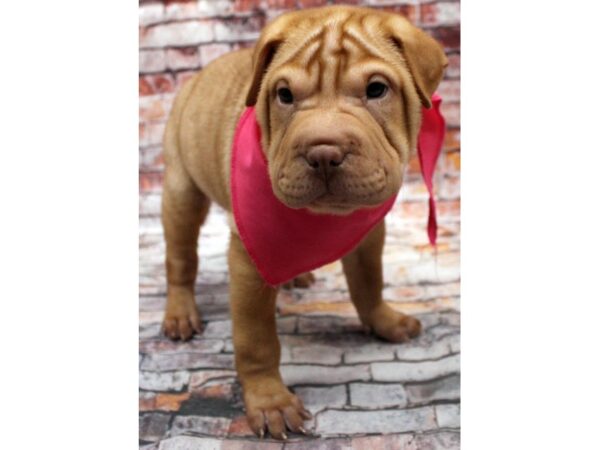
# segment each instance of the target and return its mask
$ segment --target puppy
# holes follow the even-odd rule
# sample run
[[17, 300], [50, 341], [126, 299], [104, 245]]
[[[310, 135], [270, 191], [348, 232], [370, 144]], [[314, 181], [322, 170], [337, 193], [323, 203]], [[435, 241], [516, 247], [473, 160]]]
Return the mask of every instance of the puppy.
[[[230, 53], [214, 61], [183, 86], [174, 103], [164, 137], [165, 175], [161, 212], [165, 235], [168, 296], [163, 331], [169, 338], [186, 340], [202, 330], [201, 319], [194, 300], [194, 285], [198, 266], [197, 237], [212, 200], [233, 215], [229, 252], [230, 297], [236, 369], [243, 389], [247, 418], [253, 431], [262, 437], [267, 430], [275, 438], [286, 439], [286, 430], [304, 432], [303, 421], [311, 417], [299, 398], [286, 389], [279, 372], [280, 347], [276, 331], [275, 306], [277, 290], [242, 236], [232, 193], [232, 149], [237, 126], [246, 108], [251, 105], [259, 133], [269, 195], [277, 199], [278, 207], [316, 217], [334, 217], [338, 228], [360, 211], [371, 211], [392, 200], [401, 187], [403, 171], [416, 147], [422, 107], [431, 108], [431, 98], [442, 77], [447, 60], [440, 45], [401, 16], [363, 8], [336, 6], [287, 13], [277, 18], [264, 29], [255, 48]], [[400, 343], [419, 334], [421, 327], [417, 319], [395, 311], [382, 300], [382, 251], [385, 233], [384, 223], [380, 216], [358, 243], [340, 254], [352, 301], [363, 324], [385, 339]], [[259, 222], [283, 231], [295, 221], [279, 223], [267, 213]], [[330, 242], [317, 232], [304, 237], [315, 248]], [[311, 276], [298, 274], [303, 284]], [[296, 244], [294, 236], [286, 242]]]

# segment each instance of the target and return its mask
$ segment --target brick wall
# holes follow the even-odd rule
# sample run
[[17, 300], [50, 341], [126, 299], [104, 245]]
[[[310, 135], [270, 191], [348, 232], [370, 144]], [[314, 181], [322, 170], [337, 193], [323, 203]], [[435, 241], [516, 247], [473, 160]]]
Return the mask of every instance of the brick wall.
[[[140, 215], [142, 221], [155, 221], [160, 209], [160, 194], [162, 183], [163, 164], [161, 144], [163, 131], [175, 94], [185, 80], [217, 57], [232, 50], [252, 45], [265, 23], [282, 12], [298, 8], [337, 3], [363, 5], [404, 14], [416, 25], [426, 30], [443, 44], [449, 58], [449, 66], [439, 91], [444, 100], [443, 110], [448, 126], [445, 148], [439, 163], [436, 184], [441, 222], [458, 220], [460, 200], [460, 36], [459, 1], [395, 0], [202, 0], [185, 1], [165, 0], [141, 0], [139, 7], [139, 113]], [[415, 158], [411, 164], [409, 177], [401, 192], [402, 206], [412, 216], [424, 221], [426, 213], [426, 191], [418, 173], [418, 162]]]

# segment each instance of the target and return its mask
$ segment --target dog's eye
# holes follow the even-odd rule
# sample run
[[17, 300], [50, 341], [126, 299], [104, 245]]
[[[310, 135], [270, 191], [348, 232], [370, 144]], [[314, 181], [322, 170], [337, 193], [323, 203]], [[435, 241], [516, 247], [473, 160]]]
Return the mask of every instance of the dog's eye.
[[366, 91], [366, 95], [368, 99], [375, 99], [383, 97], [386, 94], [388, 87], [384, 84], [380, 82], [372, 82], [367, 85]]
[[280, 88], [278, 89], [277, 90], [277, 94], [280, 101], [284, 104], [292, 104], [294, 100], [293, 94], [289, 88]]

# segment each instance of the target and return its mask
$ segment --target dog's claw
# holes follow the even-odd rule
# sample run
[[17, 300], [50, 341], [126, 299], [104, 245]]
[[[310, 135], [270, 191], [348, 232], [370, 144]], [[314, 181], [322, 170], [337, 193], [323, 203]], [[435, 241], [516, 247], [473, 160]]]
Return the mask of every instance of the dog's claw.
[[259, 438], [262, 439], [264, 438], [264, 433], [265, 435], [264, 429], [261, 428], [259, 431]]
[[303, 427], [299, 427], [298, 429], [302, 434], [307, 435], [308, 435], [307, 431]]
[[282, 436], [283, 440], [287, 440], [288, 438], [286, 433], [284, 432], [282, 432]]

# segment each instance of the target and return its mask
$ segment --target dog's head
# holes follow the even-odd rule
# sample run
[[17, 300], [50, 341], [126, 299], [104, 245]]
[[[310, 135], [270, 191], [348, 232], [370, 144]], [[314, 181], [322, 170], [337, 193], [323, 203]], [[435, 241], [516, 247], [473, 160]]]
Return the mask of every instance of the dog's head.
[[398, 15], [368, 9], [337, 6], [283, 14], [264, 29], [255, 49], [253, 74], [246, 102], [248, 106], [256, 105], [257, 118], [262, 131], [262, 141], [274, 193], [283, 203], [293, 208], [307, 208], [316, 212], [347, 214], [358, 208], [381, 204], [400, 189], [405, 166], [415, 148], [421, 121], [421, 106], [431, 107], [430, 98], [440, 81], [447, 63], [444, 52], [436, 41]]

